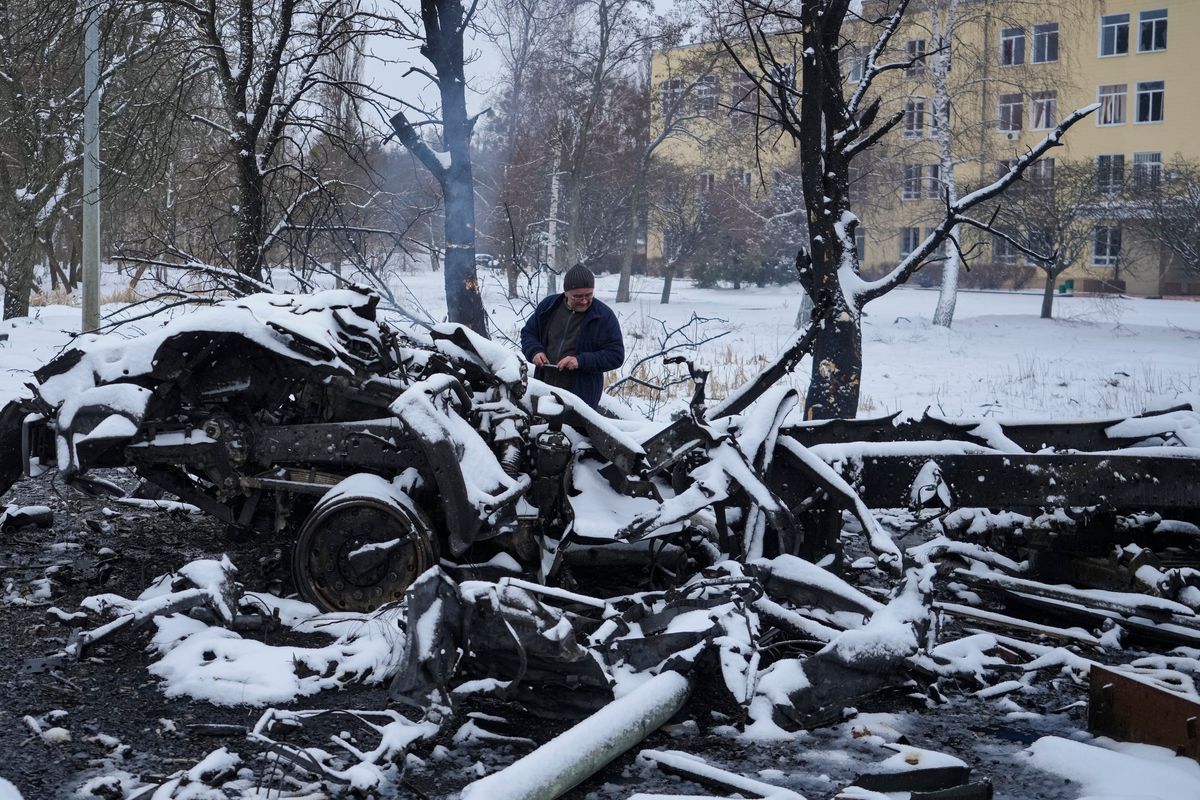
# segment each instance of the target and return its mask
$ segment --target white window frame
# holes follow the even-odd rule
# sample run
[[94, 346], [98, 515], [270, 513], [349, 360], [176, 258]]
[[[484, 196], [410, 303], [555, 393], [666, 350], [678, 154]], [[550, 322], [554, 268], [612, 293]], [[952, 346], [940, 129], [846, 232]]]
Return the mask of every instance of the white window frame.
[[[998, 130], [1005, 133], [1018, 133], [1024, 130], [1024, 113], [1025, 97], [1019, 93], [1002, 93], [997, 97], [998, 113]], [[1015, 127], [1011, 124], [1014, 110], [1017, 117]], [[1009, 109], [1008, 120], [1005, 119], [1005, 108]]]
[[749, 124], [754, 120], [757, 110], [756, 106], [758, 89], [754, 80], [739, 69], [732, 76], [730, 80], [730, 90], [729, 115], [731, 123], [735, 125]]
[[[1165, 52], [1168, 48], [1168, 9], [1163, 8], [1140, 11], [1138, 19], [1138, 53]], [[1148, 24], [1152, 32], [1158, 28], [1160, 22], [1163, 32], [1163, 47], [1157, 47], [1143, 48], [1143, 32]], [[1161, 17], [1146, 18], [1148, 14], [1161, 14]], [[1153, 43], [1154, 37], [1152, 33], [1151, 38]]]
[[909, 39], [905, 45], [907, 56], [910, 61], [917, 59], [905, 69], [905, 74], [910, 77], [918, 77], [924, 74], [926, 65], [925, 60], [928, 53], [927, 47], [927, 43], [925, 39]]
[[[925, 117], [927, 113], [925, 98], [911, 98], [905, 102], [902, 133], [902, 137], [908, 139], [915, 139], [924, 138], [926, 129]], [[915, 121], [915, 125], [909, 124]]]
[[1131, 179], [1135, 189], [1147, 189], [1159, 187], [1163, 183], [1164, 166], [1161, 152], [1134, 152], [1131, 171]]
[[1004, 67], [1022, 66], [1026, 63], [1026, 45], [1027, 37], [1024, 29], [1019, 27], [1001, 29], [1000, 38], [1000, 51], [999, 66]]
[[684, 87], [684, 81], [682, 77], [673, 77], [665, 79], [660, 86], [661, 97], [661, 101], [664, 112], [678, 103], [683, 93]]
[[[1162, 124], [1165, 120], [1165, 81], [1142, 81], [1135, 84], [1134, 105], [1134, 124], [1144, 125], [1149, 124]], [[1158, 119], [1140, 120], [1142, 94], [1151, 95], [1156, 93], [1161, 94], [1160, 107], [1160, 115]], [[1160, 88], [1143, 90], [1143, 86], [1156, 85]]]
[[720, 85], [718, 76], [711, 74], [706, 74], [698, 77], [696, 81], [694, 98], [697, 111], [702, 114], [712, 114], [718, 109]]
[[942, 166], [940, 163], [925, 165], [924, 171], [923, 184], [923, 194], [925, 199], [936, 200], [941, 199], [943, 195]]
[[992, 238], [992, 262], [1004, 266], [1016, 266], [1019, 260], [1020, 252], [1009, 240], [993, 233]]
[[[1096, 225], [1093, 229], [1092, 256], [1092, 267], [1118, 267], [1123, 242], [1122, 229], [1116, 225]], [[1100, 253], [1101, 235], [1104, 231], [1104, 254]], [[1114, 253], [1114, 237], [1116, 242]]]
[[[1033, 45], [1031, 49], [1031, 56], [1030, 63], [1036, 64], [1055, 63], [1059, 61], [1061, 40], [1059, 22], [1048, 22], [1034, 25], [1033, 30]], [[1039, 41], [1048, 52], [1051, 40], [1053, 44], [1053, 58], [1038, 58], [1039, 48]], [[1043, 56], [1048, 55], [1044, 51]]]
[[[903, 260], [908, 258], [920, 245], [922, 240], [920, 228], [916, 227], [902, 227], [900, 230], [900, 259]], [[912, 237], [910, 242], [910, 233]], [[907, 250], [905, 246], [909, 246]]]
[[1030, 130], [1050, 130], [1056, 127], [1058, 114], [1057, 101], [1057, 90], [1033, 92], [1031, 98], [1031, 120]]
[[714, 173], [702, 173], [697, 176], [697, 185], [698, 189], [701, 194], [706, 194], [714, 190], [716, 177]]
[[1029, 167], [1025, 174], [1028, 180], [1035, 185], [1042, 186], [1053, 186], [1056, 167], [1056, 159], [1053, 157], [1043, 157], [1029, 165]]
[[904, 164], [900, 197], [901, 201], [913, 201], [922, 199], [923, 167], [919, 164]]
[[[1096, 120], [1097, 127], [1111, 127], [1125, 125], [1128, 120], [1128, 84], [1116, 84], [1100, 85], [1097, 90], [1097, 100], [1101, 105]], [[1113, 109], [1119, 112], [1119, 120], [1111, 121], [1114, 114]], [[1106, 89], [1111, 90], [1105, 93]]]
[[[1124, 12], [1101, 15], [1100, 20], [1100, 30], [1098, 44], [1098, 58], [1112, 58], [1126, 56], [1130, 54], [1130, 35], [1132, 24], [1132, 17], [1130, 13]], [[1125, 27], [1125, 50], [1121, 52], [1115, 51], [1111, 53], [1104, 53], [1106, 29], [1113, 29], [1113, 43], [1115, 49], [1118, 39], [1118, 32], [1121, 27]], [[1123, 23], [1119, 18], [1124, 18]]]
[[1114, 154], [1097, 154], [1095, 158], [1096, 172], [1096, 188], [1098, 192], [1105, 194], [1116, 194], [1125, 190], [1125, 162], [1123, 152]]

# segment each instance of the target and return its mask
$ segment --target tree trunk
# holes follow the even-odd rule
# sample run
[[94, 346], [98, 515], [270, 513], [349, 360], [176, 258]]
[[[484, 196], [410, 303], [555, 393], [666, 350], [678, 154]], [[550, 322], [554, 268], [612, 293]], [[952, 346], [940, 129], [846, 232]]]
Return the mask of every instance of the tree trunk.
[[635, 256], [639, 216], [639, 209], [641, 190], [641, 172], [639, 168], [631, 190], [629, 216], [627, 223], [626, 238], [616, 298], [616, 302], [622, 303], [631, 302], [631, 281], [633, 261]]
[[[439, 76], [453, 74], [452, 79], [442, 78], [440, 85], [443, 110], [443, 140], [450, 157], [450, 165], [442, 174], [442, 187], [445, 204], [445, 239], [444, 278], [449, 320], [466, 326], [487, 337], [487, 324], [475, 262], [476, 233], [471, 148], [472, 123], [467, 114], [465, 102], [465, 83], [462, 79], [462, 32], [456, 37], [449, 37], [443, 44], [448, 49], [447, 68], [439, 68]], [[462, 6], [456, 2], [446, 4], [456, 6], [455, 19], [462, 20]]]
[[[934, 313], [933, 325], [951, 328], [956, 305], [959, 272], [961, 261], [961, 256], [957, 247], [952, 242], [946, 242], [947, 256], [943, 263], [942, 282], [938, 302]], [[959, 241], [960, 226], [956, 226], [952, 229], [951, 237], [955, 242]], [[950, 202], [956, 202], [958, 197], [954, 196]]]
[[31, 242], [18, 240], [11, 253], [5, 289], [3, 312], [3, 319], [28, 316], [31, 289], [33, 284], [34, 260], [33, 246]]
[[484, 310], [474, 257], [475, 251], [474, 196], [469, 163], [465, 165], [454, 164], [448, 172], [444, 191], [446, 208], [445, 219], [446, 247], [444, 261], [444, 278], [449, 320], [464, 325], [483, 335], [487, 335], [486, 316]]
[[1043, 319], [1052, 319], [1052, 307], [1053, 303], [1056, 278], [1059, 273], [1057, 270], [1047, 270], [1040, 316]]
[[664, 279], [660, 302], [662, 304], [669, 304], [675, 270], [677, 268], [672, 264], [664, 269]]
[[[956, 203], [959, 198], [954, 170], [955, 166], [951, 128], [948, 78], [952, 63], [959, 0], [945, 0], [946, 16], [944, 22], [938, 8], [933, 9], [933, 46], [939, 50], [933, 58], [931, 71], [934, 90], [933, 113], [938, 126], [937, 137], [941, 180], [945, 182], [946, 198], [950, 204]], [[943, 263], [942, 279], [938, 302], [934, 313], [933, 325], [951, 328], [956, 305], [961, 257], [955, 243], [960, 241], [960, 226], [954, 226], [950, 235], [954, 242], [946, 242], [947, 256]]]
[[263, 204], [261, 180], [257, 167], [255, 154], [252, 152], [239, 158], [239, 206], [237, 219], [236, 268], [238, 272], [256, 280], [263, 280], [263, 255], [262, 250], [263, 222]]
[[812, 358], [812, 375], [806, 399], [806, 417], [811, 420], [843, 418], [855, 418], [858, 407], [862, 367], [861, 319], [857, 313], [847, 307], [839, 290], [831, 311], [814, 324], [822, 325], [822, 334], [816, 338]]

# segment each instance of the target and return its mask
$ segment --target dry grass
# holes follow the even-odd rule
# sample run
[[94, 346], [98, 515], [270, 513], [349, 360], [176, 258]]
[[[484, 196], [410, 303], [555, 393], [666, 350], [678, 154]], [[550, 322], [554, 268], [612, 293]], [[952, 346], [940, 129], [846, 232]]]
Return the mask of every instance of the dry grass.
[[81, 302], [76, 295], [72, 294], [70, 290], [60, 287], [47, 293], [41, 293], [35, 292], [31, 294], [29, 303], [31, 307], [42, 307], [56, 305], [78, 306]]

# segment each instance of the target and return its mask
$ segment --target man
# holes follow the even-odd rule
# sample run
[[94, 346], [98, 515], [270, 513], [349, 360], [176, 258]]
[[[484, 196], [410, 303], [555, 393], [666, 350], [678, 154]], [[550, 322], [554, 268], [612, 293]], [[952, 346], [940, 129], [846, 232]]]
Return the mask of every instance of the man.
[[618, 368], [624, 360], [624, 345], [618, 321], [613, 311], [605, 304], [594, 298], [594, 274], [581, 264], [575, 264], [564, 276], [562, 293], [550, 296], [541, 301], [522, 329], [521, 338], [522, 350], [527, 359], [537, 366], [534, 376], [550, 385], [573, 392], [594, 408], [598, 406], [603, 388], [603, 373]]

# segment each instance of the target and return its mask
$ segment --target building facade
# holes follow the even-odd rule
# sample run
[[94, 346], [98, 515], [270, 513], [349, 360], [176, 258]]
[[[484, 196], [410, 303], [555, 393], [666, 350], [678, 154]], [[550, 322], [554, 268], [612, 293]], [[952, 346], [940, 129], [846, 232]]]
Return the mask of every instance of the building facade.
[[[1200, 0], [1062, 0], [1053, 4], [1015, 0], [932, 0], [909, 14], [881, 60], [907, 63], [874, 82], [884, 112], [901, 115], [898, 126], [883, 142], [855, 161], [850, 178], [853, 206], [862, 223], [858, 241], [865, 273], [894, 267], [942, 217], [952, 173], [958, 194], [990, 182], [1074, 110], [1097, 103], [1090, 117], [1072, 127], [1062, 145], [1028, 173], [996, 224], [1012, 219], [1013, 235], [1041, 251], [1038, 241], [1054, 242], [1069, 265], [1055, 280], [1077, 290], [1122, 291], [1142, 295], [1200, 294], [1200, 278], [1188, 275], [1146, 233], [1140, 221], [1141, 198], [1170, 184], [1173, 162], [1200, 162], [1200, 53], [1189, 45], [1190, 31], [1200, 31]], [[795, 161], [795, 145], [768, 124], [769, 111], [745, 74], [750, 58], [738, 65], [716, 42], [653, 54], [653, 126], [679, 122], [671, 116], [672, 100], [689, 93], [689, 134], [666, 141], [659, 156], [694, 178], [697, 197], [722, 189], [761, 197], [781, 190]], [[962, 249], [972, 273], [963, 276], [964, 285], [1035, 286], [1043, 279], [1034, 261], [1002, 239], [964, 232]], [[862, 61], [879, 29], [862, 23], [847, 25], [843, 59], [846, 94], [853, 92], [862, 76]], [[772, 48], [777, 68], [796, 74], [796, 44], [782, 33]], [[666, 261], [670, 246], [651, 217], [648, 254]], [[935, 282], [939, 267], [932, 263], [918, 282]]]

